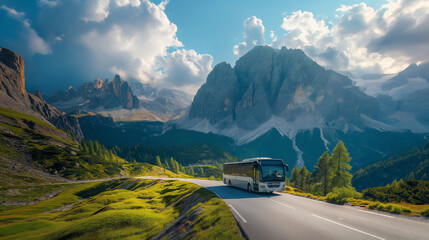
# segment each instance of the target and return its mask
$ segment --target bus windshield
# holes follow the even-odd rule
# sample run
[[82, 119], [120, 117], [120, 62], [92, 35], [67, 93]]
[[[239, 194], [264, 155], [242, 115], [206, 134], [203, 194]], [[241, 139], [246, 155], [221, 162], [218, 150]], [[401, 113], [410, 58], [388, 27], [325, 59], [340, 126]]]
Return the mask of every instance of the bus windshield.
[[264, 182], [273, 181], [283, 181], [285, 180], [284, 169], [282, 165], [264, 165], [266, 166], [261, 166], [262, 179]]

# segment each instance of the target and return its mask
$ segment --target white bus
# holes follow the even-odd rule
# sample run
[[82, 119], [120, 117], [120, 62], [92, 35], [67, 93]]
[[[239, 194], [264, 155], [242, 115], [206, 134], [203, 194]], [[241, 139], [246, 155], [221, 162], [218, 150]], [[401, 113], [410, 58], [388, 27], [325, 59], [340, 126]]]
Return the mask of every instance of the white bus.
[[264, 157], [254, 158], [245, 159], [241, 162], [223, 163], [223, 180], [225, 184], [255, 192], [262, 192], [285, 191], [285, 175], [288, 170], [288, 165], [283, 163], [283, 160]]

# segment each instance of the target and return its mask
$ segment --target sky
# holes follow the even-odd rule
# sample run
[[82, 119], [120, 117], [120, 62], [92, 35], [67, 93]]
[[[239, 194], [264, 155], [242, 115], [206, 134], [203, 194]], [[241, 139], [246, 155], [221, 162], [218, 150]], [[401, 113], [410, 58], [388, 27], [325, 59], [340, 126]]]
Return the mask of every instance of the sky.
[[24, 57], [26, 74], [26, 86], [29, 91], [39, 89], [42, 93], [49, 94], [57, 90], [64, 90], [69, 86], [77, 87], [96, 78], [111, 79], [116, 74], [127, 80], [133, 79], [151, 84], [156, 87], [167, 87], [181, 90], [194, 94], [205, 80], [210, 71], [216, 64], [225, 61], [233, 66], [238, 58], [257, 45], [268, 45], [278, 49], [283, 46], [300, 49], [322, 66], [348, 75], [353, 78], [375, 73], [396, 73], [406, 68], [409, 64], [429, 61], [429, 0], [369, 0], [365, 1], [345, 0], [322, 1], [318, 0], [215, 0], [153, 0], [0, 0], [0, 46], [11, 49]]

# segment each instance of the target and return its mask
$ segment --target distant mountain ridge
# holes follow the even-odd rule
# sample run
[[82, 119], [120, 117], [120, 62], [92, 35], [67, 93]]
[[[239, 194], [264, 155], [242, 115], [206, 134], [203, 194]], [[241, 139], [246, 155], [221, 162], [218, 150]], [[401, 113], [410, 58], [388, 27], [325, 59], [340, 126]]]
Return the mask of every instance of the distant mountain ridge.
[[71, 87], [65, 92], [58, 91], [52, 96], [47, 98], [47, 101], [62, 110], [68, 112], [80, 109], [92, 109], [101, 108], [110, 109], [119, 107], [125, 109], [139, 108], [139, 102], [136, 96], [132, 92], [128, 82], [122, 80], [119, 75], [115, 75], [112, 81], [104, 80], [98, 78], [91, 82], [86, 83], [77, 89]]
[[192, 100], [191, 96], [183, 92], [170, 89], [157, 89], [135, 80], [128, 82], [120, 78], [120, 75], [115, 75], [113, 81], [105, 80], [98, 78], [91, 82], [86, 83], [76, 89], [70, 86], [66, 92], [58, 91], [51, 96], [47, 97], [47, 101], [59, 109], [65, 112], [70, 113], [80, 110], [85, 110], [113, 117], [115, 121], [166, 121], [180, 117], [185, 109], [189, 106]]

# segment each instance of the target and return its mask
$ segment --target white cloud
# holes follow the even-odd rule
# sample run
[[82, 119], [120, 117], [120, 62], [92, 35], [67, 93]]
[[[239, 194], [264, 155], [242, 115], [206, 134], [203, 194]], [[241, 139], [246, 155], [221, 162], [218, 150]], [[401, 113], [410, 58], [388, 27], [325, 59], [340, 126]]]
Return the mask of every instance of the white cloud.
[[240, 57], [257, 45], [265, 45], [265, 38], [264, 36], [265, 32], [265, 28], [263, 24], [262, 25], [262, 20], [254, 16], [247, 18], [244, 22], [244, 32], [243, 36], [244, 38], [244, 42], [242, 42], [234, 46], [233, 49], [234, 54], [239, 56]]
[[166, 57], [159, 59], [158, 66], [162, 68], [163, 72], [162, 80], [156, 84], [162, 87], [173, 88], [187, 92], [194, 95], [198, 89], [205, 80], [212, 68], [213, 59], [211, 55], [205, 54], [199, 54], [193, 50], [180, 49], [166, 55]]
[[[166, 2], [162, 2], [158, 5], [146, 0], [137, 3], [137, 1], [117, 1], [106, 9], [107, 15], [102, 21], [98, 21], [89, 31], [81, 36], [81, 42], [96, 56], [97, 64], [104, 67], [113, 73], [119, 73], [124, 78], [129, 77], [159, 86], [168, 87], [184, 90], [190, 93], [194, 93], [204, 81], [210, 70], [213, 59], [210, 55], [199, 54], [192, 50], [181, 49], [183, 45], [176, 36], [177, 26], [169, 20], [164, 11]], [[178, 48], [169, 54], [170, 48]]]
[[86, 4], [85, 10], [86, 10], [82, 19], [87, 22], [100, 22], [107, 18], [109, 14], [109, 7], [110, 1], [108, 0], [92, 0], [86, 2], [87, 6]]
[[429, 61], [429, 5], [429, 1], [423, 0], [391, 0], [376, 10], [363, 3], [351, 5], [342, 5], [337, 10], [338, 19], [328, 24], [323, 20], [317, 20], [311, 12], [296, 11], [284, 17], [282, 27], [286, 32], [282, 38], [288, 48], [299, 48], [323, 66], [339, 71], [350, 72], [357, 76], [368, 73], [392, 73], [400, 71], [411, 63]]
[[54, 7], [58, 5], [61, 2], [54, 0], [39, 0], [39, 5], [44, 6], [50, 7]]
[[25, 18], [25, 13], [16, 11], [15, 9], [10, 8], [5, 5], [1, 5], [1, 9], [5, 10], [8, 14], [11, 17], [22, 23], [24, 30], [22, 33], [27, 42], [27, 47], [31, 55], [33, 55], [37, 53], [42, 54], [46, 54], [44, 55], [51, 53], [51, 49], [49, 44], [37, 34], [37, 33], [31, 26], [30, 20]]

